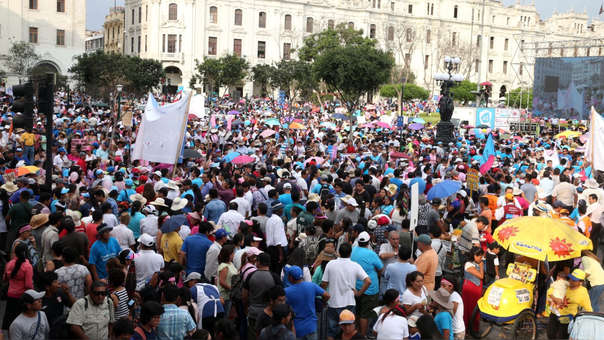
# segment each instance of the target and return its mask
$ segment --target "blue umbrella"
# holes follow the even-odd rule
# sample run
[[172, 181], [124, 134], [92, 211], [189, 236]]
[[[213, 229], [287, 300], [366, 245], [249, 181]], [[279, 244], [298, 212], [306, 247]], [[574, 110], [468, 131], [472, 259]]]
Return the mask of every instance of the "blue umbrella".
[[180, 226], [188, 224], [185, 215], [175, 215], [164, 221], [164, 222], [161, 227], [161, 229], [162, 233], [166, 233], [171, 232], [177, 230]]
[[237, 152], [233, 151], [235, 152], [230, 152], [230, 153], [223, 157], [223, 161], [228, 162], [230, 162], [235, 158], [241, 155], [239, 152]]
[[277, 126], [281, 124], [279, 120], [280, 119], [275, 118], [272, 118], [265, 120], [264, 123], [265, 124], [269, 126]]
[[408, 128], [412, 130], [420, 130], [424, 128], [424, 125], [419, 123], [413, 123], [409, 125]]
[[240, 113], [240, 112], [236, 110], [232, 110], [227, 113], [230, 115], [236, 115]]
[[337, 119], [343, 120], [347, 120], [350, 118], [344, 114], [338, 113], [332, 115], [332, 118]]
[[430, 200], [437, 198], [442, 199], [450, 196], [454, 194], [461, 189], [461, 183], [451, 180], [446, 180], [433, 186], [429, 191], [427, 195], [427, 199]]
[[413, 123], [424, 124], [426, 123], [424, 119], [420, 118], [414, 118], [412, 121]]

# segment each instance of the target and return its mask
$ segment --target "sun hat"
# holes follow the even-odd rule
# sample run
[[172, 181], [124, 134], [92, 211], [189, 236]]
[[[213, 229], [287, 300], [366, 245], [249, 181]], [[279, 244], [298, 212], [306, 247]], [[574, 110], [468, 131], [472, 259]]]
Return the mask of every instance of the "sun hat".
[[339, 323], [340, 325], [349, 324], [354, 324], [355, 322], [355, 314], [350, 311], [346, 309], [342, 311], [339, 316]]
[[357, 203], [356, 199], [349, 195], [348, 195], [341, 199], [341, 201], [348, 205], [355, 207], [358, 207], [358, 203]]
[[598, 183], [595, 179], [591, 178], [587, 180], [584, 185], [585, 187], [591, 189], [595, 189], [599, 188], [599, 184]]
[[18, 186], [11, 182], [7, 182], [1, 186], [0, 189], [3, 189], [9, 193], [13, 193], [17, 191], [19, 189]]
[[138, 201], [142, 203], [140, 204], [144, 206], [147, 202], [147, 199], [140, 194], [138, 193], [134, 194], [129, 196], [129, 197], [131, 201]]
[[35, 214], [30, 220], [30, 226], [33, 228], [31, 229], [36, 229], [43, 225], [49, 221], [49, 214]]
[[450, 310], [454, 309], [453, 308], [453, 304], [450, 300], [450, 293], [445, 289], [441, 287], [437, 290], [431, 291], [430, 290], [429, 295], [432, 300], [433, 301], [437, 303], [445, 309]]
[[151, 205], [165, 207], [169, 207], [165, 204], [165, 200], [162, 198], [156, 198], [154, 201], [150, 202]]
[[188, 204], [188, 200], [186, 198], [182, 198], [178, 197], [174, 199], [170, 209], [173, 211], [177, 211], [182, 209]]

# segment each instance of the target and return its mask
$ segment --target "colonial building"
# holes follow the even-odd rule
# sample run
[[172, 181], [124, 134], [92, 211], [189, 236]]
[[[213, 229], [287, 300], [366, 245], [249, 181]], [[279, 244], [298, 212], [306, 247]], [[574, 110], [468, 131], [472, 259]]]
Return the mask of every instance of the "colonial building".
[[8, 84], [17, 82], [18, 75], [12, 74], [8, 68], [4, 65], [4, 61], [13, 42], [24, 41], [32, 43], [40, 56], [40, 60], [36, 66], [44, 69], [62, 74], [66, 74], [74, 61], [74, 56], [82, 54], [84, 50], [84, 42], [86, 35], [86, 2], [79, 0], [12, 0], [8, 1], [0, 1], [0, 67], [8, 72]]
[[124, 51], [123, 47], [124, 39], [124, 7], [114, 7], [110, 9], [110, 13], [106, 15], [104, 25], [103, 24], [104, 30], [105, 44], [104, 48], [105, 52], [109, 53], [113, 53], [122, 54]]
[[103, 31], [87, 31], [86, 33], [85, 44], [85, 52], [88, 53], [94, 52], [98, 50], [103, 50], [104, 48], [104, 38]]
[[[126, 0], [124, 53], [161, 60], [167, 73], [166, 85], [187, 85], [195, 71], [196, 61], [207, 57], [214, 58], [231, 53], [244, 57], [252, 65], [259, 63], [275, 63], [282, 59], [296, 58], [294, 50], [301, 46], [305, 37], [342, 23], [363, 31], [364, 35], [376, 39], [381, 47], [392, 51], [399, 66], [410, 70], [416, 76], [416, 83], [434, 92], [439, 90], [431, 75], [444, 71], [443, 60], [445, 55], [461, 57], [460, 72], [474, 82], [491, 81], [497, 91], [503, 84], [507, 88], [532, 87], [535, 56], [544, 54], [543, 42], [563, 42], [563, 48], [550, 51], [550, 55], [601, 55], [602, 50], [579, 47], [574, 42], [592, 38], [604, 38], [604, 25], [600, 22], [590, 22], [586, 13], [573, 13], [555, 14], [548, 20], [541, 20], [534, 5], [515, 5], [507, 7], [497, 0], [275, 0], [245, 0], [237, 1], [215, 0]], [[240, 91], [245, 95], [259, 92], [259, 88], [248, 80]]]

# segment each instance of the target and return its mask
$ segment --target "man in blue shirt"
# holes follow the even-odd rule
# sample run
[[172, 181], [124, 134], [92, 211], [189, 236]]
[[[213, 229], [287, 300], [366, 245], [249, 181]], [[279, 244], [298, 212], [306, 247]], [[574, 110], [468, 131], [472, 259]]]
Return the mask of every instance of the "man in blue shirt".
[[203, 273], [205, 269], [206, 257], [206, 253], [213, 243], [207, 238], [207, 233], [210, 231], [208, 227], [209, 223], [202, 223], [199, 228], [199, 233], [186, 237], [182, 245], [180, 255], [180, 261], [186, 268], [186, 274], [193, 272]]
[[223, 201], [219, 199], [218, 195], [218, 191], [213, 188], [209, 190], [210, 200], [207, 204], [204, 210], [203, 214], [204, 218], [215, 223], [217, 223], [221, 215], [227, 210], [226, 205]]
[[317, 316], [315, 308], [315, 301], [316, 297], [322, 297], [325, 303], [330, 297], [329, 293], [316, 284], [311, 282], [304, 282], [302, 269], [298, 266], [293, 265], [288, 268], [286, 273], [293, 284], [285, 289], [287, 303], [291, 306], [294, 312], [294, 323], [297, 339], [313, 340], [317, 340]]
[[[383, 268], [383, 263], [377, 254], [368, 247], [370, 239], [370, 235], [366, 232], [361, 232], [358, 237], [358, 246], [353, 248], [351, 256], [351, 261], [358, 263], [368, 275], [371, 280], [371, 284], [364, 294], [356, 298], [357, 313], [360, 317], [360, 332], [362, 336], [366, 335], [369, 319], [372, 317], [373, 309], [378, 306], [379, 294], [379, 276]], [[356, 286], [356, 290], [361, 290], [363, 286], [363, 281], [357, 279]]]
[[110, 259], [117, 256], [121, 250], [121, 248], [117, 240], [109, 235], [113, 228], [101, 222], [97, 227], [98, 240], [94, 242], [90, 250], [89, 263], [91, 264], [92, 274], [91, 272], [94, 281], [101, 279], [106, 279], [108, 275], [106, 268], [106, 262]]
[[398, 252], [398, 261], [390, 264], [386, 266], [384, 274], [384, 278], [386, 281], [386, 290], [391, 289], [396, 289], [402, 295], [406, 288], [406, 277], [408, 273], [412, 272], [417, 270], [416, 266], [408, 262], [411, 256], [411, 250], [407, 247], [399, 247]]

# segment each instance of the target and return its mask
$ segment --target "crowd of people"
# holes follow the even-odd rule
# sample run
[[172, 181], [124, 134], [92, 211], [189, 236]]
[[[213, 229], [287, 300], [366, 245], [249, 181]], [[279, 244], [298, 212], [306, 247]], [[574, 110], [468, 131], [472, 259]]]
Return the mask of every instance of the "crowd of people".
[[[563, 316], [599, 309], [599, 299], [604, 287], [604, 274], [598, 252], [604, 206], [601, 179], [583, 157], [580, 139], [558, 139], [544, 126], [539, 136], [492, 132], [496, 160], [479, 181], [477, 190], [470, 190], [468, 171], [478, 169], [485, 140], [468, 129], [459, 129], [452, 144], [437, 143], [431, 126], [414, 130], [391, 127], [351, 127], [349, 122], [333, 118], [330, 103], [318, 108], [307, 105], [279, 115], [280, 105], [267, 99], [234, 102], [225, 97], [211, 106], [212, 119], [189, 121], [185, 144], [199, 155], [175, 166], [131, 160], [129, 153], [142, 112], [135, 109], [132, 129], [120, 123], [113, 126], [110, 111], [84, 105], [85, 97], [71, 96], [76, 105], [66, 105], [64, 93], [58, 93], [56, 104], [51, 183], [45, 183], [43, 167], [46, 146], [40, 116], [33, 130], [23, 131], [10, 129], [11, 107], [4, 106], [0, 161], [4, 170], [0, 190], [0, 249], [6, 249], [1, 296], [6, 302], [2, 328], [7, 339], [307, 339], [465, 339], [473, 311], [487, 286], [505, 275], [506, 264], [521, 260], [540, 269], [538, 313], [548, 325], [549, 338], [569, 338]], [[579, 259], [538, 267], [534, 260], [517, 258], [498, 245], [491, 235], [506, 220], [526, 215], [557, 218], [592, 239], [594, 248]], [[445, 179], [458, 182], [462, 189], [448, 197], [427, 199], [430, 189]], [[411, 186], [418, 183], [418, 224], [411, 226]], [[234, 153], [254, 158], [242, 165], [232, 161]], [[295, 119], [307, 129], [284, 128]], [[554, 146], [561, 151], [558, 160], [550, 158]], [[269, 118], [280, 120], [278, 126], [265, 124]], [[234, 109], [238, 123], [227, 119]], [[119, 130], [112, 141], [113, 127]], [[277, 113], [267, 119], [266, 111]]]

